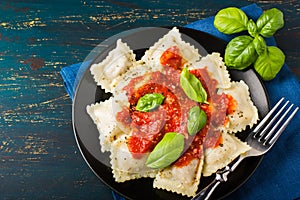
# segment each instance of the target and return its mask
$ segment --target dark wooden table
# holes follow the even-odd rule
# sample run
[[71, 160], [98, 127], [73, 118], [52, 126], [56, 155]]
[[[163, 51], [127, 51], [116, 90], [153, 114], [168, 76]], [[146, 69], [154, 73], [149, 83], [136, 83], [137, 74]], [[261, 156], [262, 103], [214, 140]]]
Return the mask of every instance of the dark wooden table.
[[297, 0], [277, 1], [247, 1], [243, 0], [217, 1], [198, 0], [192, 1], [150, 1], [140, 0], [136, 1], [92, 0], [1, 0], [0, 5], [0, 147], [0, 199], [65, 199], [112, 199], [111, 192], [93, 173], [86, 164], [80, 153], [75, 141], [72, 128], [71, 113], [72, 102], [66, 92], [60, 73], [60, 68], [82, 61], [94, 47], [105, 39], [115, 34], [128, 29], [144, 26], [182, 26], [195, 21], [215, 14], [219, 9], [230, 6], [241, 7], [255, 2], [264, 9], [276, 7], [284, 12], [285, 20], [285, 27], [276, 34], [277, 45], [286, 53], [286, 62], [290, 68], [300, 80], [299, 27], [300, 4]]

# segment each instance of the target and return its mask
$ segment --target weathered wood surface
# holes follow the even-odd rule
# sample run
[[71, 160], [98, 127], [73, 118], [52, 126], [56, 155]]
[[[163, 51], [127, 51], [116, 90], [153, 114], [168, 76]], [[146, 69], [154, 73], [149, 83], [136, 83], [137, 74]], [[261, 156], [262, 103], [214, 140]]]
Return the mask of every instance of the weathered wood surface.
[[82, 61], [94, 47], [106, 38], [124, 30], [144, 26], [160, 26], [169, 25], [180, 26], [215, 14], [219, 9], [229, 6], [235, 6], [240, 7], [255, 2], [264, 9], [276, 7], [284, 12], [286, 23], [284, 29], [280, 30], [276, 36], [278, 46], [286, 53], [286, 62], [300, 80], [299, 28], [300, 2], [296, 0], [278, 1], [243, 1], [239, 0], [221, 1], [206, 1], [202, 0], [190, 1], [152, 1], [140, 0], [136, 1], [92, 0], [57, 0], [53, 1], [39, 0], [1, 0], [0, 5], [0, 149], [0, 199], [49, 199], [112, 199], [110, 190], [94, 175], [85, 163], [78, 150], [73, 134], [71, 119], [71, 107], [72, 103], [64, 88], [62, 79], [59, 72], [62, 67]]

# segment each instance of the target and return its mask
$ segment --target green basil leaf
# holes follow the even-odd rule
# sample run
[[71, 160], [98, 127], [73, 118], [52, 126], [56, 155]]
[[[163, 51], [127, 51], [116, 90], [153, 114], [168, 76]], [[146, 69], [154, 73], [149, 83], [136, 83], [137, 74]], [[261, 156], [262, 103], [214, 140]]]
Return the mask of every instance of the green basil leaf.
[[230, 34], [237, 33], [242, 31], [247, 30], [248, 17], [247, 16], [241, 9], [233, 7], [229, 7], [219, 11], [216, 15], [214, 21], [214, 26], [221, 32], [226, 34]]
[[254, 44], [253, 43], [253, 38], [250, 36], [238, 36], [231, 40], [228, 44], [225, 50], [225, 62], [226, 64], [229, 68], [241, 70], [246, 68], [252, 64], [256, 59], [257, 55]]
[[136, 106], [136, 110], [144, 112], [148, 112], [156, 108], [160, 105], [161, 105], [165, 97], [161, 94], [157, 93], [150, 93], [145, 95], [139, 99], [137, 104]]
[[255, 23], [251, 18], [248, 22], [247, 27], [248, 32], [252, 37], [256, 37], [258, 34], [258, 32], [257, 27]]
[[283, 13], [279, 10], [275, 8], [273, 8], [264, 12], [259, 18], [256, 23], [258, 28], [258, 32], [263, 36], [265, 37], [269, 37], [273, 36], [276, 31], [284, 26], [284, 24]]
[[258, 36], [255, 37], [253, 41], [254, 46], [256, 51], [258, 55], [260, 55], [264, 54], [265, 51], [267, 47], [266, 43], [263, 37], [262, 37], [258, 35]]
[[162, 140], [158, 143], [150, 154], [146, 162], [146, 165], [151, 168], [156, 169], [163, 168], [168, 166], [178, 159], [181, 155], [184, 149], [184, 136], [181, 134], [173, 132], [170, 132], [165, 134]]
[[207, 94], [201, 83], [197, 77], [190, 73], [188, 69], [186, 68], [184, 68], [181, 73], [180, 76], [180, 84], [186, 95], [191, 99], [197, 102], [204, 103], [202, 102], [206, 102], [207, 98]]
[[262, 78], [262, 79], [267, 81], [273, 79], [277, 74], [279, 72], [283, 65], [285, 60], [285, 56], [283, 52], [278, 48], [273, 46], [268, 46], [264, 54], [259, 56], [254, 64], [254, 66], [255, 70], [259, 73]]
[[188, 121], [187, 125], [188, 133], [193, 136], [194, 135], [200, 131], [205, 125], [207, 120], [207, 116], [205, 112], [202, 110], [201, 110], [199, 106], [194, 106], [189, 110], [188, 117]]

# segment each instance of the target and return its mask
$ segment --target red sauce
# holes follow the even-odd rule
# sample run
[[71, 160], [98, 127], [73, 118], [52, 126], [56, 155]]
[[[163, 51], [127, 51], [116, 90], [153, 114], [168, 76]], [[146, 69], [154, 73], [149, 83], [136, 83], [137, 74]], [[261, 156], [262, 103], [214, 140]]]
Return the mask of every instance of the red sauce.
[[169, 48], [164, 52], [163, 53], [160, 58], [160, 62], [162, 65], [176, 69], [182, 69], [184, 62], [182, 56], [180, 55], [179, 48], [177, 46], [173, 46]]
[[188, 147], [184, 153], [174, 164], [174, 165], [178, 167], [182, 167], [187, 165], [195, 158], [199, 158], [202, 156], [203, 150], [202, 146], [203, 144], [203, 140], [204, 140], [208, 129], [208, 125], [206, 125], [203, 129], [198, 132], [194, 137], [188, 139], [193, 141], [186, 142]]
[[223, 144], [223, 139], [221, 136], [221, 132], [216, 128], [228, 123], [227, 115], [233, 113], [237, 106], [237, 103], [234, 98], [230, 95], [222, 93], [223, 94], [217, 94], [216, 87], [218, 83], [214, 78], [213, 80], [205, 68], [203, 69], [196, 69], [189, 71], [193, 74], [200, 80], [208, 95], [208, 100], [209, 104], [200, 104], [201, 109], [205, 111], [207, 115], [207, 123], [205, 127], [196, 135], [188, 150], [176, 161], [175, 165], [179, 167], [188, 165], [191, 160], [195, 158], [200, 158], [203, 152], [202, 145], [204, 149], [209, 148], [215, 148]]
[[227, 113], [226, 111], [227, 115], [233, 114], [237, 107], [237, 103], [236, 101], [231, 95], [227, 94], [226, 95], [227, 100], [228, 98], [227, 109]]
[[[166, 70], [165, 74], [158, 72], [154, 72], [150, 73], [149, 81], [136, 89], [136, 85], [145, 77], [139, 77], [132, 79], [124, 89], [128, 97], [130, 108], [124, 108], [121, 112], [117, 113], [117, 120], [127, 126], [131, 126], [132, 134], [128, 140], [128, 146], [129, 150], [135, 158], [139, 158], [142, 153], [151, 152], [156, 145], [163, 137], [166, 132], [177, 132], [185, 135], [185, 152], [174, 164], [179, 167], [188, 165], [192, 159], [201, 157], [203, 153], [203, 148], [213, 148], [222, 145], [221, 133], [216, 128], [226, 123], [227, 117], [226, 115], [232, 113], [236, 107], [236, 103], [232, 96], [224, 94], [217, 94], [217, 81], [211, 77], [206, 69], [196, 69], [189, 71], [193, 74], [200, 80], [208, 95], [208, 100], [209, 104], [200, 104], [189, 99], [185, 94], [180, 85], [180, 74], [183, 67], [184, 61], [180, 55], [179, 49], [175, 46], [166, 50], [161, 56], [160, 61]], [[194, 136], [190, 136], [187, 132], [188, 113], [191, 107], [199, 105], [207, 114], [207, 125]], [[138, 101], [141, 97], [149, 93], [161, 93], [165, 98], [162, 104], [156, 109], [150, 112], [140, 112], [135, 109]]]
[[[168, 69], [170, 75], [166, 75], [160, 72], [155, 72], [151, 73], [150, 81], [135, 90], [133, 90], [142, 78], [139, 77], [132, 79], [124, 89], [129, 97], [129, 109], [124, 107], [121, 112], [117, 113], [117, 120], [123, 123], [123, 125], [128, 126], [133, 130], [133, 135], [128, 140], [128, 146], [131, 153], [137, 158], [139, 154], [152, 151], [156, 144], [161, 140], [165, 133], [170, 132], [179, 132], [183, 134], [187, 137], [188, 135], [186, 126], [187, 120], [187, 114], [190, 108], [198, 104], [188, 98], [180, 87], [179, 76], [180, 71], [173, 69]], [[156, 109], [150, 112], [141, 112], [136, 110], [135, 108], [139, 99], [147, 93], [159, 93], [165, 96], [164, 102]]]

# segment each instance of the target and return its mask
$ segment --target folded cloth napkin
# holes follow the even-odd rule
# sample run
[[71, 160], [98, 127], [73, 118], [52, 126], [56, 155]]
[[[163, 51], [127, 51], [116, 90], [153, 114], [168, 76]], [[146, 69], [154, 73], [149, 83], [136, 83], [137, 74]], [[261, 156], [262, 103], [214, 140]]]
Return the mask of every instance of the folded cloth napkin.
[[[266, 155], [258, 168], [248, 181], [244, 184], [236, 191], [227, 198], [228, 199], [258, 200], [259, 199], [296, 199], [300, 198], [300, 192], [299, 188], [300, 184], [300, 128], [300, 112], [298, 112], [295, 117], [270, 152]], [[300, 86], [299, 82], [291, 72], [286, 64], [285, 64], [276, 78], [268, 82], [264, 82], [269, 98], [271, 107], [282, 97], [285, 97], [298, 106], [300, 105]], [[61, 69], [61, 74], [64, 80], [66, 89], [72, 99], [73, 98], [74, 90], [74, 82], [76, 85], [76, 77], [85, 70], [89, 63], [79, 63]], [[194, 22], [185, 26], [186, 27], [202, 31], [210, 34], [229, 42], [233, 37], [221, 33], [213, 26], [214, 17], [210, 17], [205, 19]], [[241, 9], [251, 18], [255, 21], [262, 14], [263, 10], [255, 4], [252, 4]], [[115, 200], [123, 200], [123, 198], [113, 192], [113, 196]], [[274, 38], [267, 41], [268, 45], [276, 45]]]

